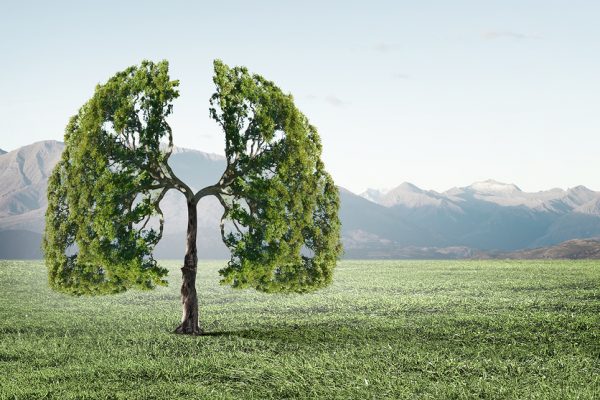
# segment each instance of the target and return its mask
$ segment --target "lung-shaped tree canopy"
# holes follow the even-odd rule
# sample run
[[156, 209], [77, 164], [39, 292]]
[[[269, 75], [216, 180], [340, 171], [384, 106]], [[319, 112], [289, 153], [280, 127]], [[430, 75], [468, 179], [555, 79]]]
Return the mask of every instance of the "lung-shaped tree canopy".
[[[95, 294], [120, 292], [132, 287], [148, 288], [165, 283], [166, 270], [159, 267], [151, 254], [162, 235], [162, 214], [159, 203], [168, 190], [177, 189], [186, 195], [187, 205], [193, 211], [201, 197], [215, 195], [224, 207], [221, 230], [224, 241], [231, 251], [231, 259], [222, 271], [222, 282], [237, 288], [251, 287], [266, 292], [286, 291], [303, 292], [319, 288], [331, 283], [334, 266], [341, 251], [338, 190], [320, 160], [321, 146], [317, 131], [295, 106], [292, 97], [284, 93], [271, 82], [240, 67], [231, 68], [216, 60], [214, 80], [216, 91], [211, 98], [210, 116], [224, 129], [227, 166], [219, 182], [194, 192], [174, 174], [167, 162], [173, 146], [171, 130], [165, 119], [172, 113], [172, 101], [178, 97], [178, 82], [169, 80], [167, 61], [155, 64], [146, 60], [138, 67], [130, 67], [96, 88], [94, 95], [69, 122], [65, 135], [65, 150], [49, 181], [44, 248], [50, 283], [54, 289], [74, 294]], [[188, 239], [195, 238], [196, 223], [194, 210], [194, 221], [188, 224]], [[188, 250], [193, 247], [191, 259], [195, 265], [195, 240], [189, 239]], [[150, 222], [152, 216], [159, 216], [158, 228]]]
[[131, 287], [149, 288], [162, 283], [167, 270], [160, 268], [152, 257], [152, 250], [162, 235], [162, 218], [159, 231], [145, 227], [151, 215], [161, 215], [159, 201], [170, 186], [166, 161], [170, 153], [169, 148], [161, 150], [161, 141], [172, 143], [170, 128], [164, 119], [172, 112], [172, 100], [178, 96], [177, 88], [178, 82], [169, 80], [168, 62], [144, 62], [138, 67], [131, 67], [117, 74], [103, 85], [98, 85], [93, 96], [70, 121], [65, 131], [65, 150], [49, 181], [44, 248], [51, 286], [58, 290], [75, 294], [91, 294], [119, 292]]
[[339, 201], [337, 188], [321, 162], [321, 143], [316, 129], [295, 106], [291, 95], [285, 94], [271, 82], [257, 75], [251, 75], [244, 67], [230, 68], [216, 60], [215, 75], [216, 92], [211, 99], [211, 115], [221, 126], [225, 134], [227, 166], [221, 182], [224, 187], [219, 196], [225, 209], [221, 225], [223, 240], [232, 252], [231, 260], [221, 272], [224, 282], [240, 288], [249, 287], [268, 292], [281, 291], [303, 292], [323, 287], [331, 282], [334, 267], [341, 251], [339, 236], [340, 225], [338, 215]]

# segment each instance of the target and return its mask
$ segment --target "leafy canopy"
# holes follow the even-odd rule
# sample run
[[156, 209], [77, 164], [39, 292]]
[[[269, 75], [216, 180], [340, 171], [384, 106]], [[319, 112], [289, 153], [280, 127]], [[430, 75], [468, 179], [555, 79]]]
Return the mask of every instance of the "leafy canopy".
[[[232, 256], [226, 268], [220, 271], [224, 282], [240, 288], [252, 287], [262, 291], [305, 291], [325, 286], [331, 282], [333, 269], [341, 251], [339, 240], [338, 191], [320, 159], [321, 145], [317, 130], [295, 106], [291, 95], [284, 94], [277, 86], [258, 75], [252, 75], [243, 67], [231, 68], [216, 60], [214, 81], [217, 89], [211, 100], [210, 114], [221, 126], [225, 134], [227, 166], [221, 182], [228, 183], [219, 197], [225, 209], [221, 227], [223, 239], [231, 251]], [[224, 228], [229, 221], [230, 231]]]
[[131, 67], [117, 74], [104, 84], [97, 86], [94, 95], [69, 122], [65, 134], [65, 149], [49, 180], [45, 235], [43, 245], [52, 288], [73, 294], [121, 292], [131, 287], [148, 288], [164, 283], [165, 269], [160, 268], [152, 257], [152, 251], [162, 233], [162, 219], [158, 233], [155, 229], [146, 229], [144, 224], [152, 215], [160, 214], [159, 202], [167, 185], [167, 173], [163, 171], [169, 153], [161, 150], [161, 138], [170, 139], [171, 131], [165, 119], [172, 111], [172, 100], [178, 96], [177, 82], [169, 79], [167, 62], [155, 64], [145, 61], [138, 67]]
[[[215, 60], [215, 93], [211, 98], [210, 114], [224, 129], [227, 166], [219, 182], [195, 192], [174, 174], [167, 162], [173, 147], [171, 128], [165, 120], [172, 113], [172, 101], [178, 97], [178, 81], [170, 81], [167, 61], [156, 63], [145, 61], [140, 65], [128, 68], [97, 87], [93, 96], [68, 123], [65, 135], [65, 150], [49, 181], [44, 248], [51, 287], [72, 294], [96, 294], [120, 292], [133, 287], [145, 289], [165, 283], [166, 270], [158, 266], [151, 253], [162, 236], [163, 222], [160, 201], [169, 189], [181, 190], [193, 206], [205, 195], [216, 195], [224, 208], [221, 224], [222, 237], [233, 256], [222, 272], [222, 282], [240, 288], [252, 287], [262, 291], [306, 291], [324, 286], [331, 282], [333, 269], [340, 253], [338, 208], [339, 204], [337, 189], [320, 160], [321, 146], [317, 131], [294, 105], [292, 97], [258, 75], [250, 75], [245, 68], [231, 68]], [[158, 216], [158, 227], [148, 222]]]

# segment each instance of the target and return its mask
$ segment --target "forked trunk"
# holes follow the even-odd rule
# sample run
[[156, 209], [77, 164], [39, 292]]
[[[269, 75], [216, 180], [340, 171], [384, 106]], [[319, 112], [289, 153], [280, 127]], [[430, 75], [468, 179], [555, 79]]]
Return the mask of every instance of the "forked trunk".
[[199, 325], [198, 306], [197, 294], [195, 285], [197, 269], [197, 249], [196, 245], [197, 227], [197, 205], [193, 200], [188, 200], [188, 216], [187, 239], [186, 252], [182, 269], [181, 267], [182, 275], [181, 297], [182, 305], [182, 316], [181, 323], [174, 332], [183, 334], [200, 335], [202, 331]]

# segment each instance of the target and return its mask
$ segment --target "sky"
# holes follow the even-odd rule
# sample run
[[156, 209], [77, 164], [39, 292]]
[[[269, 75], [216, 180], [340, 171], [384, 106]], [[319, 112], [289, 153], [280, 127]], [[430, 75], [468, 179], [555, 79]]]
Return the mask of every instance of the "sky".
[[594, 0], [402, 1], [232, 1], [174, 1], [75, 1], [3, 2], [0, 17], [0, 148], [8, 151], [39, 140], [62, 140], [67, 120], [92, 96], [94, 87], [117, 72], [144, 59], [170, 61], [171, 78], [180, 80], [180, 95], [170, 119], [176, 145], [223, 154], [224, 137], [208, 113], [208, 100], [213, 91], [212, 62], [216, 57], [231, 65], [245, 65], [293, 95], [297, 105], [319, 130], [323, 145], [323, 159], [337, 184], [358, 193], [368, 188], [391, 188], [407, 180], [423, 188], [441, 191], [490, 178], [517, 185], [527, 191], [582, 185], [600, 191], [600, 2]]

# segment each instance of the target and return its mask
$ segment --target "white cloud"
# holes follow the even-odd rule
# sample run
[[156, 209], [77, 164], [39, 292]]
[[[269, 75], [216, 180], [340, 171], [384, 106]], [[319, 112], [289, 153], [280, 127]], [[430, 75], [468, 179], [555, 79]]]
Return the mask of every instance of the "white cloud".
[[347, 103], [341, 99], [336, 96], [332, 95], [330, 95], [325, 98], [325, 100], [326, 102], [336, 107], [340, 107], [340, 108], [345, 106], [349, 103]]
[[406, 80], [411, 78], [411, 76], [407, 74], [403, 73], [402, 73], [396, 72], [398, 73], [393, 73], [392, 76], [395, 79]]
[[539, 39], [542, 37], [538, 35], [526, 34], [518, 32], [508, 31], [490, 31], [483, 34], [483, 37], [488, 40], [501, 39], [503, 38], [519, 40], [532, 39]]

